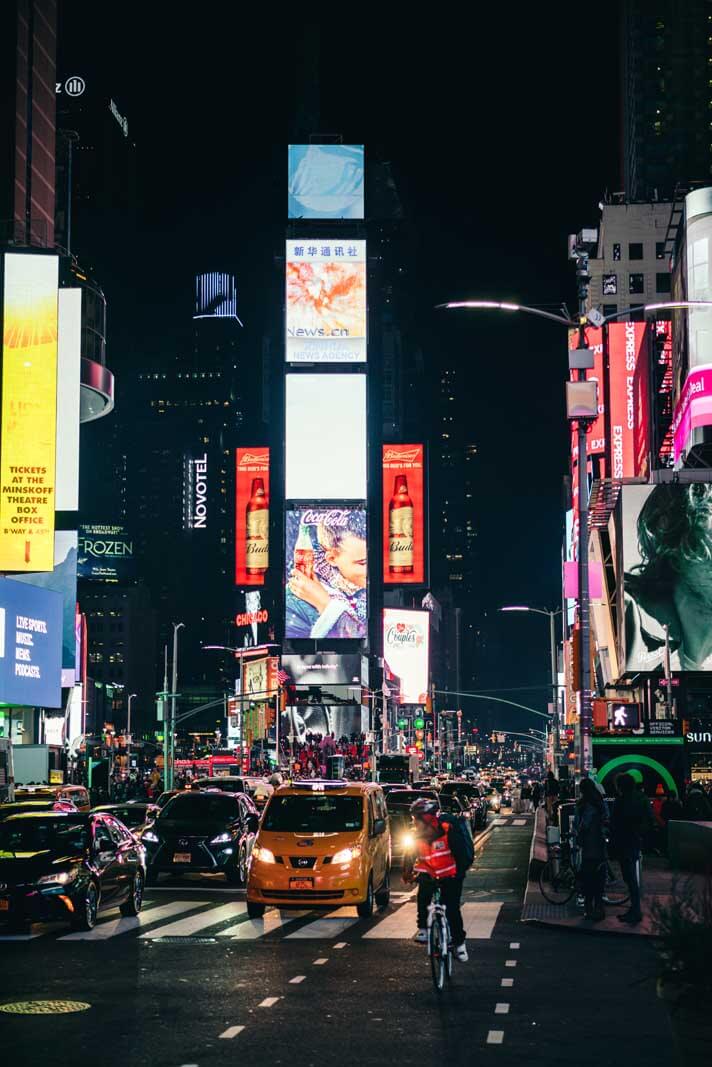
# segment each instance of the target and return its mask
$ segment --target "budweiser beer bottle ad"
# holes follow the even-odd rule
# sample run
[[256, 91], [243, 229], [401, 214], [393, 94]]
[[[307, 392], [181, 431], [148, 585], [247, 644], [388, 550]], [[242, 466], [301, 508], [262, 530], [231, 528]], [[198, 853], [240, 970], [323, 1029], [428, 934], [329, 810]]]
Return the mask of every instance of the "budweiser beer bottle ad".
[[383, 571], [385, 584], [423, 584], [425, 580], [424, 521], [424, 444], [408, 445], [396, 445], [388, 444], [383, 446]]
[[269, 564], [269, 449], [265, 447], [237, 448], [236, 453], [236, 526], [235, 549], [236, 555], [235, 584], [243, 586], [263, 585]]

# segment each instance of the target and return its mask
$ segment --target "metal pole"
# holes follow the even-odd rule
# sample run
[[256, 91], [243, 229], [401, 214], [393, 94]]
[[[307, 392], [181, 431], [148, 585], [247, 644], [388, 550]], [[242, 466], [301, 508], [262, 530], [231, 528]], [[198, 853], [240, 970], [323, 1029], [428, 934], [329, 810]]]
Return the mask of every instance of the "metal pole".
[[165, 770], [165, 787], [168, 791], [173, 788], [174, 778], [175, 744], [175, 738], [174, 734], [176, 722], [176, 700], [178, 680], [178, 631], [186, 625], [182, 623], [173, 624], [173, 652], [170, 719], [168, 735], [170, 739], [169, 744], [169, 756]]
[[137, 694], [129, 694], [128, 701], [127, 735], [126, 744], [127, 768], [127, 779], [130, 775], [130, 771], [131, 767], [130, 762], [131, 734], [131, 703]]
[[244, 773], [244, 677], [243, 660], [242, 656], [238, 654], [240, 682], [239, 726], [240, 762], [241, 773]]
[[[578, 489], [579, 521], [578, 556], [580, 652], [580, 674], [579, 679], [580, 701], [580, 726], [582, 771], [589, 771], [593, 765], [592, 750], [591, 636], [590, 625], [589, 574], [589, 544], [588, 521], [589, 503], [587, 449], [587, 436], [588, 424], [585, 419], [579, 419], [577, 428], [579, 481]], [[586, 334], [588, 289], [590, 278], [588, 271], [589, 255], [584, 251], [577, 256], [577, 267], [579, 310], [578, 348], [587, 348]], [[578, 380], [586, 381], [586, 369], [578, 369]]]

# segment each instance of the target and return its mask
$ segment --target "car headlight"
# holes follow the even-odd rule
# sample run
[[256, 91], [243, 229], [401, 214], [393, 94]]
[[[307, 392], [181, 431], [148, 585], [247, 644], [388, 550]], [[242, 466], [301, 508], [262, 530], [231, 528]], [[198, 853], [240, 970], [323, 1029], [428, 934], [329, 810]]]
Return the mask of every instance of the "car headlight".
[[151, 843], [158, 843], [159, 839], [157, 835], [151, 830], [146, 830], [141, 836], [141, 841], [147, 841]]
[[348, 863], [360, 856], [361, 852], [360, 846], [351, 846], [338, 851], [332, 858], [332, 863], [337, 864], [341, 864]]
[[210, 840], [210, 844], [214, 845], [216, 844], [227, 843], [232, 840], [231, 834], [228, 832], [222, 832]]
[[252, 858], [256, 859], [264, 863], [275, 863], [275, 857], [271, 850], [268, 849], [263, 846], [255, 846], [252, 851]]
[[42, 876], [37, 879], [37, 883], [40, 885], [54, 884], [52, 885], [67, 885], [75, 880], [79, 873], [80, 867], [73, 867], [68, 870], [54, 873]]
[[415, 837], [413, 833], [405, 833], [401, 839], [401, 844], [404, 851], [412, 850], [415, 846]]

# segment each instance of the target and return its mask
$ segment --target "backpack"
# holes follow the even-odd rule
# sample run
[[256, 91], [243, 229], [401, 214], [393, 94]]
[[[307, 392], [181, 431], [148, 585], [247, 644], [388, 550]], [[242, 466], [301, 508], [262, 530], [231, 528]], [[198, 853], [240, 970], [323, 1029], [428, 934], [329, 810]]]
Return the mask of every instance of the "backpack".
[[474, 841], [466, 817], [459, 815], [448, 814], [441, 816], [441, 821], [448, 829], [448, 841], [456, 863], [458, 877], [462, 877], [473, 863], [475, 855]]

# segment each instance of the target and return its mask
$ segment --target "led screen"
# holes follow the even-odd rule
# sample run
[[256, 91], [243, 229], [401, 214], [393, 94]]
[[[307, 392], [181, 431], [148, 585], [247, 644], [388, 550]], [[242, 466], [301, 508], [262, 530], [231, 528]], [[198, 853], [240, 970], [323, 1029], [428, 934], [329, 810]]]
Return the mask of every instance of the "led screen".
[[367, 632], [367, 552], [365, 508], [338, 507], [324, 508], [301, 507], [288, 510], [286, 516], [285, 588], [285, 635], [286, 639], [311, 638], [364, 638]]
[[366, 708], [356, 704], [333, 705], [309, 703], [290, 707], [280, 716], [280, 733], [282, 738], [286, 738], [289, 745], [289, 737], [294, 739], [292, 743], [297, 746], [307, 744], [307, 735], [317, 735], [325, 736], [333, 732], [337, 740], [359, 738], [368, 728], [368, 712]]
[[269, 448], [258, 446], [249, 448], [237, 448], [236, 453], [236, 484], [235, 549], [235, 584], [243, 586], [263, 586], [269, 562]]
[[424, 448], [423, 444], [409, 445], [389, 445], [383, 445], [383, 575], [385, 584], [422, 584], [424, 580]]
[[133, 578], [135, 571], [134, 542], [123, 525], [84, 525], [79, 528], [78, 551], [78, 574], [80, 578], [107, 581], [121, 581]]
[[361, 687], [361, 658], [359, 654], [342, 655], [331, 653], [322, 653], [311, 655], [303, 655], [287, 654], [282, 656], [282, 665], [295, 685], [306, 686], [324, 686], [328, 689], [329, 685]]
[[329, 145], [290, 145], [288, 151], [288, 217], [307, 219], [364, 219], [364, 145], [333, 144]]
[[350, 363], [366, 361], [366, 242], [362, 240], [306, 239], [288, 241], [286, 248], [286, 360], [295, 363]]
[[57, 388], [56, 477], [55, 511], [78, 511], [79, 481], [80, 395], [81, 360], [81, 306], [82, 294], [80, 289], [65, 288], [58, 291], [58, 365]]
[[0, 701], [8, 704], [57, 708], [61, 706], [62, 616], [62, 597], [60, 593], [8, 579], [0, 579]]
[[367, 495], [366, 427], [366, 377], [360, 374], [291, 374], [286, 377], [286, 498], [293, 500], [365, 499]]
[[648, 454], [650, 433], [648, 409], [647, 327], [644, 322], [609, 323], [608, 334], [610, 444], [612, 478], [617, 479], [647, 475]]
[[408, 704], [426, 704], [429, 674], [429, 627], [430, 615], [428, 611], [409, 610], [397, 608], [385, 608], [383, 614], [383, 652], [388, 685], [392, 693], [395, 684], [398, 702]]

